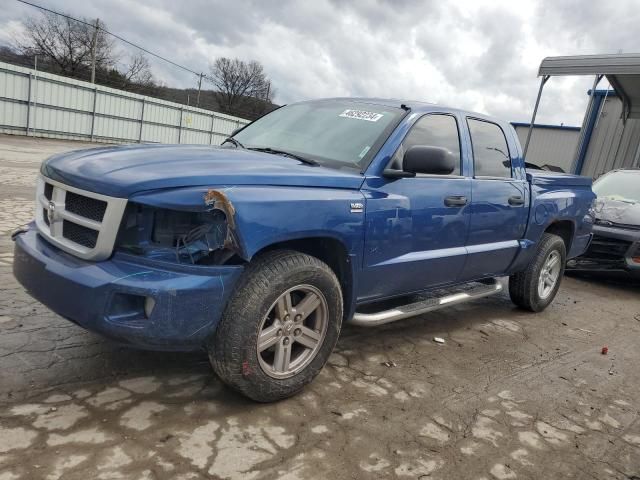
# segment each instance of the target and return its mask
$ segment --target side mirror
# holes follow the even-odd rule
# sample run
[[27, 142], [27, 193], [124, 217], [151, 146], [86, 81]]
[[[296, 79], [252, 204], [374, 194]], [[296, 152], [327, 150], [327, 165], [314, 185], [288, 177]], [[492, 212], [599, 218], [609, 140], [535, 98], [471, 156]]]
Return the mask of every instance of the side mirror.
[[233, 137], [234, 136], [244, 128], [245, 127], [239, 127], [235, 129], [234, 129], [229, 136], [229, 137]]
[[453, 154], [447, 149], [441, 147], [417, 145], [411, 147], [404, 153], [403, 162], [403, 171], [414, 174], [419, 173], [441, 175], [449, 175], [456, 169], [456, 163]]

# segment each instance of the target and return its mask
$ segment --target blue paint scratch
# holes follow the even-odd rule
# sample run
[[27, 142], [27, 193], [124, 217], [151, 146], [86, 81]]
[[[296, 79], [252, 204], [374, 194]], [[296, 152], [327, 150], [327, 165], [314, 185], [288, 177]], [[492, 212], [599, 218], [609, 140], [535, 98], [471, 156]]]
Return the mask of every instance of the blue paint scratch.
[[223, 279], [221, 275], [217, 277], [218, 278], [220, 282], [222, 289], [221, 298], [225, 297], [224, 296], [225, 288]]
[[115, 283], [128, 278], [140, 275], [149, 274], [153, 272], [151, 271], [141, 271], [143, 272], [138, 272], [127, 275], [119, 278], [113, 281], [113, 283]]

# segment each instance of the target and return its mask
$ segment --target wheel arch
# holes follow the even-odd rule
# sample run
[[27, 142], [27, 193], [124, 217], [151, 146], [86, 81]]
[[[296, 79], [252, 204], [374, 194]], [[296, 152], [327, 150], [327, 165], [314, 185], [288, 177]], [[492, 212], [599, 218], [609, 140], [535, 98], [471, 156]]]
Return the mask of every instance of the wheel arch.
[[570, 220], [556, 220], [547, 226], [544, 233], [554, 234], [562, 238], [565, 244], [567, 254], [569, 253], [573, 241], [575, 230], [575, 224]]
[[293, 250], [313, 256], [326, 263], [333, 271], [338, 279], [342, 292], [344, 308], [344, 321], [351, 316], [354, 303], [354, 262], [355, 256], [350, 255], [345, 244], [341, 241], [333, 237], [323, 236], [313, 236], [277, 242], [268, 245], [256, 252], [252, 258], [270, 251], [279, 250]]

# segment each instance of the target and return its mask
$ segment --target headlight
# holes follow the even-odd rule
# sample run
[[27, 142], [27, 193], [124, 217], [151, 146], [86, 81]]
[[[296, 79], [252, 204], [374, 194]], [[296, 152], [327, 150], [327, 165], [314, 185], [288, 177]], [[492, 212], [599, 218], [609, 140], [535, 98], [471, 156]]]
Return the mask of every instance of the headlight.
[[597, 209], [597, 197], [592, 200], [592, 201], [590, 206], [586, 218], [585, 216], [585, 221], [592, 224], [597, 223], [596, 217]]
[[116, 245], [119, 250], [153, 259], [193, 264], [206, 263], [222, 263], [234, 253], [225, 251], [225, 243], [228, 227], [225, 213], [217, 209], [209, 211], [193, 212], [153, 208], [132, 203], [127, 207]]

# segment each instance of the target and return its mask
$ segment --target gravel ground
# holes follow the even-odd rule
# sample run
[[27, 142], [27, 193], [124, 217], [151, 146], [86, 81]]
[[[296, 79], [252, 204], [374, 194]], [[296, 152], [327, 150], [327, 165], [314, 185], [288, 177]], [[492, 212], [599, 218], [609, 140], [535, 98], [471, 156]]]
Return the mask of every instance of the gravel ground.
[[[84, 148], [86, 144], [0, 135], [0, 480], [33, 479], [124, 479], [277, 478], [289, 479], [414, 478], [463, 479], [640, 478], [640, 286], [566, 277], [554, 305], [539, 315], [516, 310], [505, 294], [375, 329], [346, 328], [330, 361], [316, 381], [299, 396], [270, 406], [252, 403], [223, 387], [212, 373], [204, 354], [169, 354], [137, 351], [114, 345], [58, 317], [30, 298], [11, 276], [12, 243], [7, 233], [32, 217], [34, 180], [40, 160], [57, 151]], [[445, 338], [444, 346], [433, 342], [434, 335]], [[603, 344], [609, 347], [608, 356], [600, 353]]]

